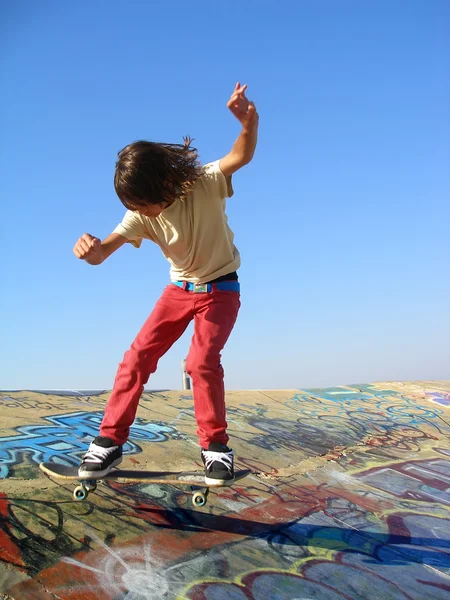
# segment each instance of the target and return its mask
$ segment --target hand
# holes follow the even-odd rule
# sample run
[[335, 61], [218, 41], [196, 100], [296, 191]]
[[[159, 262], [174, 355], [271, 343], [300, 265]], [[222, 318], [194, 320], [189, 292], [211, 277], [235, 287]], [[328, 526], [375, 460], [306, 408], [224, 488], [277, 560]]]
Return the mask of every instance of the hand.
[[73, 251], [76, 257], [84, 260], [97, 262], [97, 261], [101, 262], [102, 254], [102, 248], [100, 239], [94, 237], [87, 233], [85, 233], [79, 238], [74, 247]]
[[259, 117], [253, 102], [249, 101], [245, 95], [245, 92], [248, 86], [246, 84], [242, 86], [238, 82], [227, 104], [227, 106], [233, 114], [240, 122], [244, 129], [250, 129], [252, 126], [257, 124]]

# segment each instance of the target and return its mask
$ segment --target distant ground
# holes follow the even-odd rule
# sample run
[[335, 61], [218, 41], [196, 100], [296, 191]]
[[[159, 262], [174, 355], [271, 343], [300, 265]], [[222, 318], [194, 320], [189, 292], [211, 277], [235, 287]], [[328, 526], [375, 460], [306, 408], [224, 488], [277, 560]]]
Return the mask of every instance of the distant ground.
[[[0, 593], [0, 598], [44, 600], [374, 600], [450, 600], [450, 382], [391, 382], [324, 389], [257, 391], [232, 391], [227, 394], [229, 430], [238, 468], [252, 469], [252, 475], [230, 487], [212, 493], [205, 508], [193, 508], [187, 491], [169, 486], [104, 483], [82, 503], [72, 500], [73, 485], [61, 485], [47, 479], [37, 468], [41, 460], [76, 464], [98, 428], [109, 392], [0, 391]], [[161, 391], [144, 393], [122, 467], [157, 470], [189, 470], [201, 468], [190, 392]]]

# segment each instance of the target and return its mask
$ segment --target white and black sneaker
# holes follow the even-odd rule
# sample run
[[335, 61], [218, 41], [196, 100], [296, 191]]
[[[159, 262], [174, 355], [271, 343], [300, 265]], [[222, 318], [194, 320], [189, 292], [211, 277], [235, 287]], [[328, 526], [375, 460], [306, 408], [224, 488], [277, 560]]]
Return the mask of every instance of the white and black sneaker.
[[103, 436], [97, 436], [91, 443], [87, 452], [83, 457], [79, 467], [78, 474], [83, 477], [85, 476], [94, 478], [95, 479], [103, 477], [117, 465], [122, 462], [122, 446], [115, 444], [114, 440]]
[[201, 454], [205, 469], [205, 483], [209, 485], [213, 485], [224, 486], [231, 485], [235, 482], [234, 470], [233, 451], [225, 445], [215, 442], [210, 442], [208, 450], [202, 449]]

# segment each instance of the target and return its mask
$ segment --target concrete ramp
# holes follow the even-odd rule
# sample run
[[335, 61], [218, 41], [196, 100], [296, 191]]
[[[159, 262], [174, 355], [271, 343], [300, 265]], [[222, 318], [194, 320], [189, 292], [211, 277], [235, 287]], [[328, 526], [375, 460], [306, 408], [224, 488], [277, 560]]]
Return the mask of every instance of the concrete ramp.
[[[252, 475], [230, 487], [210, 494], [206, 507], [194, 508], [186, 490], [161, 485], [104, 483], [82, 503], [72, 500], [73, 485], [53, 483], [37, 469], [41, 460], [75, 465], [97, 431], [109, 393], [92, 391], [21, 391], [0, 393], [0, 598], [43, 600], [350, 600], [450, 600], [450, 382], [391, 382], [324, 389], [227, 392], [229, 430], [238, 468], [252, 469]], [[191, 392], [158, 391], [144, 393], [126, 452], [122, 468], [179, 471], [201, 469]]]

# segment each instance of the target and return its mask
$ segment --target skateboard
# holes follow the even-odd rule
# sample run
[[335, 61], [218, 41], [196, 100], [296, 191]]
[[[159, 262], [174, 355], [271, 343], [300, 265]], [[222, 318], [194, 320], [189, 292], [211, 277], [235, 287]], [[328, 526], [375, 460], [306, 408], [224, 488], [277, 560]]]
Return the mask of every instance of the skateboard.
[[[73, 491], [73, 498], [78, 501], [84, 501], [90, 493], [96, 490], [98, 482], [115, 481], [119, 483], [144, 483], [168, 485], [191, 488], [192, 492], [192, 502], [195, 507], [205, 506], [211, 488], [221, 488], [225, 486], [206, 484], [204, 480], [204, 474], [200, 472], [155, 472], [147, 471], [114, 469], [104, 476], [97, 479], [86, 479], [78, 475], [78, 467], [63, 465], [57, 463], [43, 462], [38, 467], [51, 479], [80, 482]], [[249, 470], [235, 471], [235, 481], [242, 479], [252, 472]]]

